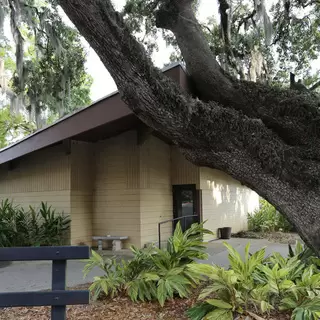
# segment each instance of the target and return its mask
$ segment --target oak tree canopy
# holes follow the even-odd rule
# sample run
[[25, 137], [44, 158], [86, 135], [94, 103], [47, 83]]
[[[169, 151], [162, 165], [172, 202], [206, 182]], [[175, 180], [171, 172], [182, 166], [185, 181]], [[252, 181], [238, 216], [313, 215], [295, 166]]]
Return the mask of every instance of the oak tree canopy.
[[[303, 240], [320, 254], [320, 118], [319, 99], [316, 94], [272, 85], [269, 81], [252, 82], [246, 75], [245, 59], [235, 48], [232, 43], [236, 36], [232, 30], [233, 23], [230, 11], [231, 1], [219, 0], [224, 36], [223, 53], [219, 55], [221, 49], [215, 41], [209, 43], [207, 36], [195, 15], [196, 3], [192, 0], [167, 0], [149, 1], [148, 13], [158, 29], [169, 31], [185, 63], [187, 72], [195, 87], [196, 96], [191, 96], [184, 92], [154, 66], [142, 44], [133, 35], [132, 26], [124, 13], [116, 12], [110, 0], [59, 0], [59, 4], [80, 32], [96, 52], [114, 79], [123, 99], [138, 117], [149, 126], [172, 140], [180, 149], [188, 160], [200, 166], [206, 166], [224, 171], [254, 190], [281, 211], [297, 229]], [[268, 41], [284, 41], [283, 50], [287, 47], [283, 34], [290, 32], [294, 19], [294, 10], [312, 7], [319, 22], [319, 3], [314, 0], [293, 0], [279, 1], [278, 14], [282, 13], [276, 31], [269, 20], [264, 0], [254, 0], [253, 20], [247, 15], [243, 14], [244, 23], [252, 23], [257, 14]], [[316, 49], [311, 42], [308, 48], [316, 55]], [[316, 27], [319, 34], [319, 23]]]

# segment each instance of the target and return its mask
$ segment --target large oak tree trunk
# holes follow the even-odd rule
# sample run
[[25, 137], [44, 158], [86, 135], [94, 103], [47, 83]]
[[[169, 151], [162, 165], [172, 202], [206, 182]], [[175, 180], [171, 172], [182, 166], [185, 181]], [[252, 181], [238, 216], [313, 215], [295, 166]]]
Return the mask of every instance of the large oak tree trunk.
[[219, 169], [229, 174], [257, 192], [274, 205], [294, 224], [302, 238], [320, 254], [320, 224], [318, 220], [320, 204], [320, 116], [318, 100], [311, 96], [293, 91], [281, 91], [265, 86], [233, 79], [220, 68], [205, 40], [191, 7], [192, 0], [162, 0], [163, 4], [156, 16], [158, 26], [172, 30], [177, 40], [187, 65], [187, 70], [195, 84], [198, 99], [193, 98], [184, 92], [172, 81], [155, 68], [142, 47], [130, 33], [121, 17], [114, 9], [110, 0], [60, 0], [60, 4], [68, 16], [97, 53], [115, 81], [123, 99], [138, 117], [148, 125], [169, 138], [180, 147], [186, 158], [198, 165]]

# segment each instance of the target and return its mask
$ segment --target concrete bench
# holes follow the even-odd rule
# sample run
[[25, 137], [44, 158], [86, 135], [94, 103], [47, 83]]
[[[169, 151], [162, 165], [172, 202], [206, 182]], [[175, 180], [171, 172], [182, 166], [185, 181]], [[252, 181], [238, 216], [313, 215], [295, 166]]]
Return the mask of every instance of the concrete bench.
[[98, 241], [98, 250], [103, 250], [102, 241], [112, 241], [112, 251], [118, 251], [122, 249], [122, 241], [128, 239], [128, 236], [96, 236], [92, 237], [93, 240]]

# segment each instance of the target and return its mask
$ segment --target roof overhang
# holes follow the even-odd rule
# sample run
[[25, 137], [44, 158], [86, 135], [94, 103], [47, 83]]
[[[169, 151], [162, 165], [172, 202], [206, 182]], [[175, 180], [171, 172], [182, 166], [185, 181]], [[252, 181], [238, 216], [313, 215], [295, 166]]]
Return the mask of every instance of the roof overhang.
[[[33, 152], [61, 142], [68, 139], [86, 141], [98, 141], [131, 129], [139, 125], [141, 122], [121, 99], [119, 93], [115, 92], [97, 101], [91, 105], [61, 119], [52, 125], [37, 131], [14, 144], [0, 150], [0, 164], [8, 162]], [[178, 62], [163, 70], [164, 74], [178, 82], [183, 89], [188, 90], [187, 77], [183, 68]]]

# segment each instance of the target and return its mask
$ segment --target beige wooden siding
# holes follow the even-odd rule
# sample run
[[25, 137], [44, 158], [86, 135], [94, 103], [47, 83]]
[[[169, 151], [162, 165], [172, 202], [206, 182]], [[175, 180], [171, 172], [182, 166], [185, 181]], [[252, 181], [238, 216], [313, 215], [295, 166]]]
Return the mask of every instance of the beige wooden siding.
[[26, 209], [28, 209], [30, 205], [36, 208], [40, 206], [41, 202], [45, 202], [58, 212], [63, 212], [66, 214], [70, 214], [70, 190], [60, 190], [56, 191], [33, 192], [13, 193], [6, 193], [8, 194], [2, 193], [0, 195], [0, 201], [7, 199], [12, 200], [15, 205], [20, 205]]
[[223, 227], [232, 227], [232, 232], [238, 232], [247, 229], [247, 213], [256, 209], [259, 205], [259, 197], [255, 192], [244, 186], [223, 172], [209, 168], [201, 167], [200, 170], [200, 186], [202, 190], [202, 208], [203, 220], [207, 220], [206, 227], [212, 231], [217, 232], [217, 229]]
[[71, 149], [71, 192], [70, 196], [72, 221], [71, 226], [71, 243], [75, 245], [82, 243], [89, 245], [92, 243], [92, 227], [93, 205], [93, 183], [95, 176], [95, 166], [91, 164], [94, 158], [92, 153], [93, 149], [91, 144], [82, 142], [77, 142], [73, 141]]
[[2, 165], [0, 169], [0, 201], [7, 198], [13, 200], [15, 203], [27, 208], [31, 205], [36, 207], [40, 205], [41, 201], [46, 202], [59, 212], [63, 211], [67, 214], [70, 214], [70, 157], [65, 152], [61, 146], [56, 146], [44, 150], [38, 151], [15, 161], [13, 169], [8, 171], [8, 165]]
[[5, 164], [1, 166], [0, 177], [0, 194], [49, 191], [68, 190], [70, 189], [70, 178], [69, 174], [70, 170], [70, 157], [66, 154], [61, 146], [57, 146], [42, 150], [13, 161], [14, 168], [12, 170], [8, 170], [8, 166]]
[[[171, 175], [170, 146], [165, 143], [154, 136], [150, 136], [140, 147], [140, 168], [141, 172], [140, 177], [140, 199], [141, 221], [141, 239], [142, 245], [151, 242], [156, 242], [158, 239], [158, 223], [165, 220], [172, 219], [172, 194]], [[165, 240], [172, 234], [172, 226], [170, 223], [163, 225], [161, 232], [163, 241]]]
[[[70, 214], [72, 219], [71, 232], [72, 244], [86, 243], [91, 244], [91, 235], [125, 235], [131, 237], [124, 245], [133, 244], [140, 247], [147, 243], [158, 240], [158, 222], [173, 218], [172, 197], [172, 185], [187, 184], [196, 184], [197, 188], [202, 190], [202, 202], [203, 220], [208, 220], [206, 227], [216, 232], [219, 227], [231, 226], [234, 233], [247, 228], [247, 213], [258, 207], [259, 199], [257, 194], [222, 172], [207, 168], [200, 168], [187, 161], [179, 151], [153, 136], [149, 136], [142, 145], [138, 145], [136, 131], [130, 131], [110, 139], [92, 144], [73, 142], [70, 155], [66, 155], [66, 150], [61, 146], [55, 146], [24, 157], [14, 162], [13, 169], [9, 170], [7, 165], [0, 166], [0, 200], [8, 198], [25, 207], [38, 206], [42, 201], [46, 202], [58, 211]], [[162, 228], [163, 239], [171, 235], [171, 223]]]
[[106, 234], [125, 236], [131, 237], [124, 245], [134, 244], [141, 247], [140, 226], [140, 195], [137, 186], [139, 179], [137, 137], [136, 132], [130, 131], [110, 139], [96, 143], [94, 147], [95, 162], [96, 164], [93, 201], [93, 235], [108, 235]]
[[198, 190], [200, 187], [200, 179], [199, 168], [187, 160], [185, 158], [178, 149], [177, 147], [173, 146], [171, 149], [171, 170], [172, 184], [175, 185], [192, 184], [196, 184]]

